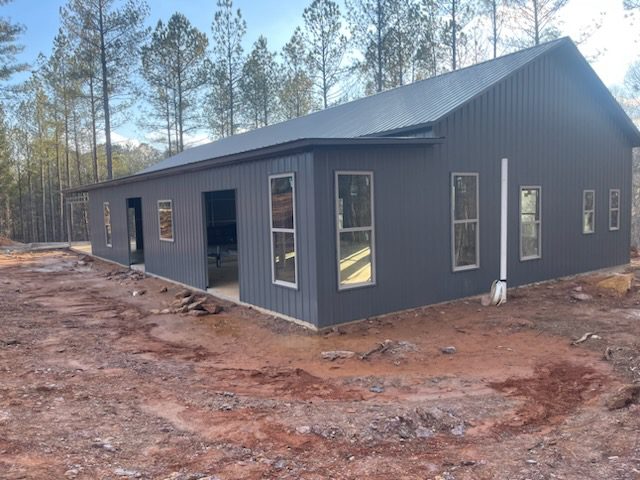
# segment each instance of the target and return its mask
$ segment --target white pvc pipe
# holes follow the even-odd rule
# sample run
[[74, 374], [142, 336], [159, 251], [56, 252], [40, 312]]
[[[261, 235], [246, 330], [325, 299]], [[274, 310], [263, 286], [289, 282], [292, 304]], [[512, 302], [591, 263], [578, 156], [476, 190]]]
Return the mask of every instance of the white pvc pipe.
[[507, 302], [507, 236], [508, 190], [508, 158], [503, 158], [501, 162], [501, 202], [500, 209], [500, 277], [492, 283], [491, 290], [488, 299], [488, 304], [498, 306]]
[[[500, 239], [500, 280], [506, 283], [507, 279], [507, 230], [508, 224], [507, 217], [508, 195], [508, 159], [503, 157], [501, 164], [501, 216]], [[505, 290], [505, 301], [506, 299], [506, 288]]]

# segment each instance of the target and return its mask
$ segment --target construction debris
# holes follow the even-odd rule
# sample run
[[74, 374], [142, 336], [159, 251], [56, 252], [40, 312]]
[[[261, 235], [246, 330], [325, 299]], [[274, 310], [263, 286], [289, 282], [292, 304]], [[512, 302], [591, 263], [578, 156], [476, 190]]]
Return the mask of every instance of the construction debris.
[[586, 293], [578, 292], [575, 291], [571, 293], [571, 298], [578, 301], [587, 301], [592, 299], [593, 297], [590, 295]]
[[351, 358], [355, 356], [355, 352], [351, 351], [339, 350], [333, 351], [326, 351], [321, 353], [321, 357], [326, 360], [333, 361], [337, 359], [346, 359]]
[[393, 344], [392, 340], [386, 339], [384, 342], [380, 343], [370, 350], [360, 355], [360, 360], [365, 360], [375, 353], [383, 353], [390, 348]]
[[584, 342], [590, 338], [596, 339], [600, 339], [601, 337], [597, 335], [593, 332], [588, 332], [578, 339], [573, 341], [570, 345], [576, 345], [580, 344]]

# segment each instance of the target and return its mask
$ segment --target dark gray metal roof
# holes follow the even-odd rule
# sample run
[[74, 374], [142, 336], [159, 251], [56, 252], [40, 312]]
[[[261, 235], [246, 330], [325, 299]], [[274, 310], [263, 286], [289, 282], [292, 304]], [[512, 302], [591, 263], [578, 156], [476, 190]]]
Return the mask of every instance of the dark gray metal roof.
[[515, 72], [536, 58], [563, 43], [573, 44], [569, 38], [563, 38], [472, 66], [413, 83], [294, 119], [232, 136], [207, 144], [192, 148], [164, 160], [142, 171], [143, 174], [178, 166], [257, 149], [306, 138], [352, 138], [373, 135], [432, 123], [470, 100], [494, 84]]
[[343, 138], [310, 138], [298, 139], [255, 149], [198, 161], [189, 162], [157, 170], [141, 172], [137, 174], [118, 178], [97, 183], [66, 189], [62, 192], [67, 196], [82, 192], [86, 192], [112, 186], [122, 185], [139, 181], [169, 176], [178, 173], [185, 173], [205, 170], [216, 167], [259, 159], [263, 159], [299, 151], [306, 151], [312, 148], [335, 147], [361, 147], [365, 146], [392, 147], [414, 147], [418, 146], [425, 147], [443, 142], [443, 138], [427, 137], [404, 137], [398, 136], [388, 137], [379, 137], [367, 136], [365, 137]]

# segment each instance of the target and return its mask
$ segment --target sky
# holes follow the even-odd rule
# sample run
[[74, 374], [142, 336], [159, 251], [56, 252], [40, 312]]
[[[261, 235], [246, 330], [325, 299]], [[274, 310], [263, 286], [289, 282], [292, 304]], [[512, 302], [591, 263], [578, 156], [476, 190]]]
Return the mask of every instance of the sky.
[[[561, 15], [561, 29], [563, 33], [577, 39], [584, 28], [605, 13], [601, 28], [578, 47], [588, 59], [599, 52], [599, 56], [591, 64], [606, 86], [613, 87], [622, 83], [629, 65], [640, 58], [640, 15], [636, 20], [622, 9], [622, 0], [570, 0]], [[234, 6], [240, 8], [247, 23], [247, 34], [245, 40], [245, 50], [249, 50], [260, 34], [267, 36], [271, 50], [279, 50], [290, 37], [296, 27], [302, 24], [302, 12], [311, 0], [234, 0]], [[27, 30], [21, 38], [25, 48], [19, 60], [34, 65], [39, 53], [50, 55], [53, 38], [59, 29], [59, 8], [67, 2], [63, 0], [14, 0], [9, 4], [0, 8], [0, 14], [24, 25]], [[210, 35], [216, 0], [148, 0], [150, 15], [147, 21], [149, 26], [155, 26], [158, 20], [166, 21], [174, 12], [179, 11], [186, 15], [196, 27]], [[145, 141], [143, 132], [139, 131], [133, 122], [126, 122], [115, 129], [114, 136], [116, 140], [124, 141], [128, 138]], [[338, 0], [343, 7], [344, 1]]]

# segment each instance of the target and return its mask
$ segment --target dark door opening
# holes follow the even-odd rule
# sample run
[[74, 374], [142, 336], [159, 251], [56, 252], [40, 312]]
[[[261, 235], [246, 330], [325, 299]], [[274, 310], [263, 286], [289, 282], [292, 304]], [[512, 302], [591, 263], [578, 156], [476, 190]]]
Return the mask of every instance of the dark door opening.
[[239, 298], [239, 282], [236, 204], [236, 190], [223, 190], [204, 193], [204, 204], [207, 252], [208, 288], [213, 289], [219, 294], [237, 299]]
[[141, 198], [129, 198], [127, 201], [127, 215], [128, 227], [129, 249], [129, 261], [130, 265], [137, 265], [144, 264], [144, 245], [142, 219], [142, 205]]

